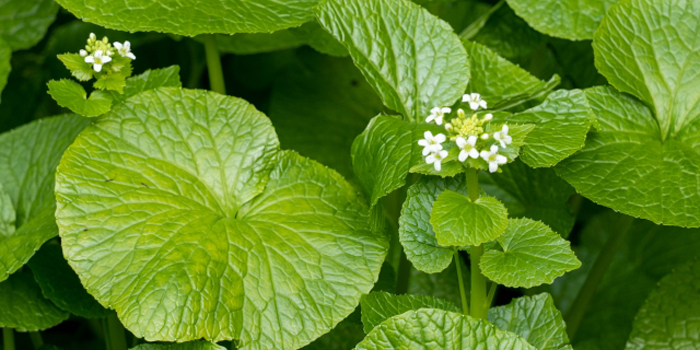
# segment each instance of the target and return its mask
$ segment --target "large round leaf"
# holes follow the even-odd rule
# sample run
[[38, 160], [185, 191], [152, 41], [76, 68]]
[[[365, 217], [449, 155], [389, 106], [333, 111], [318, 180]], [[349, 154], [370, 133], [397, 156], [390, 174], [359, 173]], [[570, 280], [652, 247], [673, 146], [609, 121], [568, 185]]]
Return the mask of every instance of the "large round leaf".
[[0, 35], [9, 45], [14, 50], [26, 49], [31, 47], [38, 43], [44, 36], [50, 24], [54, 21], [58, 8], [57, 4], [52, 0], [0, 0]]
[[58, 3], [84, 21], [95, 23], [108, 28], [126, 31], [156, 31], [191, 36], [206, 33], [225, 33], [229, 34], [240, 33], [269, 32], [300, 25], [313, 18], [312, 9], [320, 0], [214, 0], [192, 1], [170, 0], [139, 0], [137, 7], [128, 0], [98, 0], [87, 2], [83, 0], [57, 0]]
[[268, 119], [243, 100], [202, 91], [162, 88], [131, 97], [87, 128], [65, 154], [57, 175], [57, 217], [66, 257], [90, 293], [102, 304], [115, 309], [124, 325], [136, 335], [149, 340], [185, 341], [203, 338], [208, 340], [239, 339], [245, 348], [299, 347], [324, 334], [354, 310], [362, 294], [369, 292], [376, 280], [387, 249], [386, 239], [369, 231], [367, 208], [340, 175], [295, 153], [279, 151], [277, 138]]

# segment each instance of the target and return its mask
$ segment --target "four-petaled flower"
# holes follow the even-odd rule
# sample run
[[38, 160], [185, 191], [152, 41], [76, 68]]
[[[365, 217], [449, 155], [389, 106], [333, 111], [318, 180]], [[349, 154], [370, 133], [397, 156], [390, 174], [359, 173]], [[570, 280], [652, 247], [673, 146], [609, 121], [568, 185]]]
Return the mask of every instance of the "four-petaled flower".
[[487, 162], [489, 166], [489, 172], [492, 173], [496, 172], [498, 170], [498, 166], [506, 163], [507, 159], [505, 156], [497, 154], [499, 149], [497, 145], [492, 145], [489, 151], [481, 151], [480, 156]]
[[469, 157], [476, 159], [479, 157], [479, 153], [475, 146], [477, 140], [476, 136], [472, 135], [466, 140], [461, 137], [457, 137], [456, 141], [455, 141], [457, 145], [461, 150], [459, 154], [458, 158], [460, 162], [464, 162]]
[[133, 60], [137, 59], [136, 58], [135, 56], [131, 51], [130, 46], [130, 42], [125, 40], [124, 44], [123, 44], [119, 42], [114, 42], [113, 44], [119, 54], [123, 57], [127, 57]]
[[495, 140], [499, 141], [501, 145], [502, 148], [506, 148], [506, 144], [507, 145], [512, 143], [512, 138], [508, 133], [509, 129], [507, 125], [503, 125], [502, 130], [498, 132], [495, 132], [493, 136]]
[[[425, 119], [426, 123], [429, 123], [434, 120], [435, 121], [437, 125], [441, 125], [443, 121], [444, 115], [447, 114], [451, 113], [451, 108], [447, 107], [435, 107], [431, 109], [431, 114]], [[116, 42], [115, 45], [116, 47]]]
[[88, 55], [90, 56], [85, 57], [85, 62], [88, 63], [93, 64], [93, 67], [96, 72], [100, 72], [102, 68], [103, 65], [111, 61], [111, 57], [104, 55], [102, 50], [98, 50], [92, 55]]
[[463, 103], [469, 103], [471, 109], [474, 111], [478, 110], [480, 108], [486, 109], [487, 107], [487, 102], [484, 100], [482, 100], [480, 94], [476, 93], [470, 93], [472, 94], [467, 94], [463, 95], [462, 100]]
[[448, 151], [442, 150], [438, 150], [440, 151], [433, 152], [429, 155], [427, 156], [425, 160], [427, 164], [433, 164], [436, 171], [440, 171], [441, 169], [441, 164], [444, 159], [448, 156]]
[[440, 133], [434, 136], [430, 131], [425, 131], [424, 135], [424, 139], [419, 140], [418, 143], [420, 146], [424, 147], [422, 154], [425, 156], [430, 153], [434, 153], [442, 150], [443, 148], [441, 144], [446, 141], [446, 137], [444, 134]]

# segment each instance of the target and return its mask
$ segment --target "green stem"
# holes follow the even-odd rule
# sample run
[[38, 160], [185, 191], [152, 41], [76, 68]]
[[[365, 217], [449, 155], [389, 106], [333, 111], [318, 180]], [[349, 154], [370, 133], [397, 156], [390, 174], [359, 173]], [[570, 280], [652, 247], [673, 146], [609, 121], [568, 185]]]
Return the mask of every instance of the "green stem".
[[29, 334], [33, 347], [38, 350], [40, 347], [44, 345], [44, 343], [41, 334], [38, 332], [30, 332]]
[[592, 299], [596, 291], [615, 255], [626, 235], [632, 225], [635, 218], [624, 215], [618, 222], [611, 235], [594, 263], [571, 308], [566, 316], [567, 331], [569, 339], [573, 341], [577, 331]]
[[492, 7], [485, 13], [473, 22], [459, 34], [459, 37], [467, 40], [471, 39], [478, 34], [478, 33], [484, 26], [492, 14], [500, 8], [504, 4], [505, 0], [502, 0]]
[[489, 307], [492, 305], [493, 301], [498, 285], [497, 283], [493, 282], [492, 282], [490, 286], [489, 291], [487, 297], [487, 306]]
[[470, 250], [471, 280], [471, 290], [470, 294], [471, 300], [471, 316], [477, 318], [486, 319], [488, 310], [486, 286], [486, 279], [482, 274], [480, 270], [479, 263], [484, 250], [482, 245], [472, 246]]
[[3, 328], [3, 338], [4, 350], [15, 350], [14, 332], [12, 328]]
[[461, 300], [463, 312], [465, 315], [469, 315], [469, 308], [467, 303], [466, 294], [461, 267], [461, 260], [458, 249], [455, 246], [454, 251], [454, 260], [458, 277], [458, 281], [459, 285]]
[[206, 58], [211, 90], [221, 94], [226, 94], [224, 79], [220, 56], [215, 35], [212, 34], [204, 36]]
[[105, 319], [103, 324], [105, 328], [105, 339], [108, 350], [127, 350], [125, 331], [122, 325], [117, 317], [116, 313], [113, 313]]
[[411, 264], [408, 260], [406, 254], [402, 249], [401, 253], [401, 257], [399, 262], [399, 266], [397, 272], [397, 279], [395, 292], [398, 295], [407, 293], [409, 288], [411, 268]]

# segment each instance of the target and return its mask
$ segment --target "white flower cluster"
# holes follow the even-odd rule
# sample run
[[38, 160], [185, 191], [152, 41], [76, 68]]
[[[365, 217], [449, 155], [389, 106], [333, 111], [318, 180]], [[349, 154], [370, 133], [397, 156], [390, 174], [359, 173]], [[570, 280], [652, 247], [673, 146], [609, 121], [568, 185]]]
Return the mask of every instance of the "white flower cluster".
[[96, 72], [101, 72], [104, 65], [112, 61], [113, 47], [119, 55], [133, 60], [137, 59], [131, 50], [129, 41], [125, 41], [124, 44], [118, 42], [114, 42], [114, 48], [109, 42], [108, 37], [103, 37], [103, 39], [98, 41], [94, 33], [90, 33], [85, 49], [80, 50], [80, 56], [85, 57], [85, 62], [91, 64]]
[[[452, 112], [451, 108], [445, 107], [436, 107], [431, 110], [431, 114], [426, 119], [427, 124], [433, 122], [438, 125], [445, 124], [445, 128], [451, 140], [455, 142], [460, 151], [458, 157], [459, 162], [465, 162], [468, 158], [476, 159], [480, 158], [487, 162], [490, 173], [497, 172], [499, 166], [507, 163], [507, 158], [499, 153], [499, 149], [504, 149], [512, 142], [512, 138], [508, 133], [510, 128], [504, 124], [500, 131], [493, 133], [493, 138], [499, 145], [493, 143], [489, 146], [490, 135], [484, 132], [484, 125], [493, 119], [493, 115], [489, 113], [480, 119], [476, 113], [479, 109], [487, 109], [487, 102], [477, 93], [463, 95], [462, 102], [468, 104], [473, 113], [468, 118], [463, 109], [457, 109], [457, 116], [446, 122], [445, 117]], [[441, 171], [442, 163], [448, 155], [448, 151], [443, 149], [443, 144], [449, 137], [441, 133], [434, 135], [429, 131], [425, 131], [423, 139], [418, 141], [419, 145], [423, 147], [423, 155], [427, 164], [433, 164], [436, 171]], [[479, 151], [479, 143], [486, 147]]]

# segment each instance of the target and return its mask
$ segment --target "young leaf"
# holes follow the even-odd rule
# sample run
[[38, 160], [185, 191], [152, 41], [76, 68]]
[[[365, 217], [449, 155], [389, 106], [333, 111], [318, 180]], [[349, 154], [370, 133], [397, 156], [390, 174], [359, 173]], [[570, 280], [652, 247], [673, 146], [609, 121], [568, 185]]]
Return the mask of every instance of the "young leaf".
[[488, 344], [489, 348], [500, 349], [536, 349], [522, 338], [513, 333], [500, 330], [488, 322], [457, 313], [436, 309], [420, 309], [415, 311], [409, 311], [391, 318], [374, 328], [357, 347], [358, 350], [371, 349], [401, 349], [424, 348], [457, 349], [478, 349]]
[[117, 72], [111, 72], [103, 74], [98, 76], [96, 80], [93, 84], [94, 88], [102, 90], [113, 91], [117, 92], [121, 95], [126, 84], [126, 79], [132, 74], [132, 69], [130, 63], [126, 63], [128, 64], [124, 66]]
[[438, 196], [446, 189], [467, 195], [466, 186], [462, 177], [452, 178], [422, 177], [408, 189], [406, 199], [402, 207], [399, 219], [399, 238], [408, 259], [416, 269], [428, 273], [438, 273], [448, 267], [453, 259], [454, 250], [450, 247], [444, 247], [438, 244], [430, 220], [433, 204]]
[[48, 82], [49, 93], [54, 100], [61, 106], [69, 109], [79, 115], [87, 117], [95, 117], [106, 113], [111, 109], [112, 99], [110, 95], [101, 91], [95, 90], [88, 99], [87, 94], [81, 85], [70, 79], [63, 79], [59, 80], [52, 80]]
[[131, 97], [87, 128], [64, 155], [56, 177], [57, 217], [65, 256], [89, 292], [101, 303], [115, 309], [124, 326], [141, 338], [171, 341], [239, 339], [242, 347], [301, 347], [332, 328], [354, 310], [361, 296], [373, 287], [388, 248], [387, 238], [370, 231], [366, 206], [342, 177], [321, 165], [290, 152], [282, 152], [269, 119], [242, 100], [205, 91], [176, 88], [158, 88]]
[[546, 283], [551, 283], [558, 277], [581, 266], [580, 262], [571, 250], [569, 242], [563, 239], [542, 222], [527, 219], [510, 219], [505, 233], [496, 239], [503, 251], [494, 248], [487, 250], [481, 259], [480, 264], [484, 276], [497, 283], [512, 287], [520, 287], [529, 288]]
[[567, 345], [569, 341], [566, 331], [566, 326], [561, 313], [555, 306], [551, 294], [543, 293], [538, 295], [521, 297], [513, 300], [510, 304], [489, 309], [488, 316], [489, 321], [501, 330], [513, 332], [521, 336], [537, 349], [548, 350], [557, 350]]
[[368, 333], [377, 326], [392, 317], [408, 311], [429, 308], [439, 309], [447, 311], [458, 312], [460, 311], [455, 304], [448, 301], [429, 296], [417, 295], [396, 295], [384, 292], [374, 292], [361, 297], [362, 322], [364, 327], [364, 332]]
[[0, 37], [0, 94], [6, 85], [8, 77], [11, 71], [11, 67], [10, 63], [12, 52], [10, 48], [6, 42]]
[[689, 126], [677, 137], [662, 141], [658, 124], [647, 107], [637, 99], [608, 87], [597, 87], [586, 90], [586, 96], [600, 126], [590, 133], [585, 148], [557, 165], [556, 171], [582, 195], [598, 203], [630, 215], [644, 218], [659, 223], [691, 227], [700, 226], [700, 156], [697, 151], [700, 144], [697, 131], [700, 127], [700, 118], [695, 126]]
[[663, 1], [647, 0], [630, 0], [621, 2], [611, 7], [594, 38], [593, 44], [595, 55], [596, 67], [618, 90], [632, 94], [651, 106], [660, 127], [660, 137], [663, 142], [682, 135], [687, 128], [700, 118], [700, 91], [696, 83], [700, 69], [700, 40], [696, 40], [700, 25], [700, 3], [692, 1], [667, 0]]
[[86, 81], [91, 80], [95, 73], [93, 69], [89, 64], [85, 62], [85, 58], [77, 54], [66, 53], [68, 54], [61, 54], [57, 56], [65, 66], [71, 73], [73, 77], [80, 81]]
[[243, 33], [271, 32], [299, 25], [313, 19], [312, 9], [320, 0], [289, 0], [281, 2], [276, 0], [207, 0], [195, 2], [184, 2], [177, 0], [141, 0], [136, 8], [129, 1], [99, 0], [95, 3], [86, 3], [81, 0], [57, 0], [59, 4], [79, 18], [109, 28], [124, 31], [155, 31], [190, 36], [208, 33], [224, 33], [228, 34]]
[[225, 350], [227, 349], [214, 343], [205, 341], [193, 341], [185, 343], [161, 344], [142, 344], [132, 348], [129, 350]]
[[567, 203], [571, 195], [575, 193], [574, 189], [565, 181], [556, 175], [555, 170], [546, 168], [534, 169], [529, 167], [520, 161], [516, 161], [503, 167], [501, 173], [480, 172], [479, 182], [482, 188], [486, 193], [499, 199], [506, 207], [510, 217], [517, 218], [525, 217], [544, 222], [563, 237], [568, 236], [574, 224], [574, 217]]
[[532, 27], [545, 34], [571, 40], [591, 39], [608, 9], [619, 0], [507, 0], [510, 7], [514, 9], [517, 15], [526, 20]]
[[34, 280], [31, 273], [25, 270], [15, 273], [8, 279], [0, 283], [0, 327], [14, 328], [19, 331], [26, 332], [43, 330], [55, 326], [67, 319], [69, 314], [58, 308], [50, 301], [44, 298], [39, 287]]
[[52, 0], [5, 0], [0, 6], [0, 36], [9, 44], [13, 51], [27, 49], [38, 43], [44, 36], [50, 24], [54, 21], [59, 6]]
[[53, 194], [55, 170], [64, 151], [88, 122], [88, 119], [72, 115], [41, 119], [6, 133], [0, 134], [0, 178], [6, 194], [10, 197], [12, 205], [16, 213], [15, 232], [8, 235], [0, 234], [0, 251], [12, 253], [0, 254], [0, 282], [22, 266], [30, 259], [43, 243], [57, 234], [54, 215], [55, 207], [55, 198]]
[[127, 78], [123, 91], [123, 93], [109, 92], [115, 103], [122, 102], [128, 98], [142, 92], [155, 89], [161, 87], [182, 87], [179, 74], [180, 70], [179, 66], [174, 65], [166, 68], [149, 70], [139, 75]]
[[550, 94], [542, 104], [511, 116], [506, 120], [518, 123], [530, 123], [535, 124], [535, 128], [530, 132], [525, 140], [525, 145], [522, 149], [521, 159], [531, 167], [551, 167], [584, 147], [587, 132], [595, 119], [584, 93], [580, 90], [559, 90]]
[[426, 10], [407, 0], [329, 0], [320, 4], [316, 11], [320, 24], [346, 47], [357, 66], [388, 107], [399, 112], [409, 121], [423, 121], [432, 107], [451, 105], [462, 95], [469, 79], [469, 67], [465, 50], [449, 25], [433, 16]]
[[430, 219], [438, 244], [442, 246], [454, 246], [477, 245], [494, 240], [504, 233], [508, 224], [508, 213], [503, 204], [493, 197], [483, 196], [473, 202], [465, 195], [449, 190], [445, 190], [439, 195], [434, 203]]
[[81, 317], [88, 318], [96, 318], [108, 316], [111, 312], [99, 304], [83, 287], [77, 275], [70, 267], [63, 256], [61, 248], [58, 244], [53, 244], [47, 243], [36, 253], [28, 263], [28, 265], [31, 269], [35, 279], [41, 288], [43, 295], [61, 309]]

